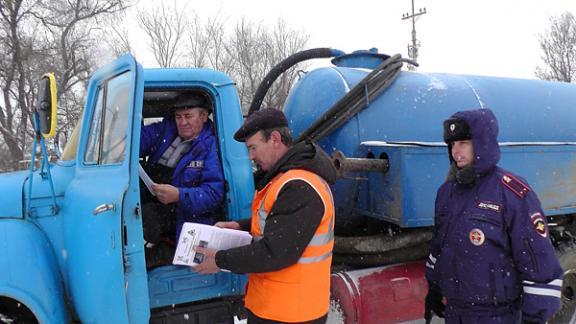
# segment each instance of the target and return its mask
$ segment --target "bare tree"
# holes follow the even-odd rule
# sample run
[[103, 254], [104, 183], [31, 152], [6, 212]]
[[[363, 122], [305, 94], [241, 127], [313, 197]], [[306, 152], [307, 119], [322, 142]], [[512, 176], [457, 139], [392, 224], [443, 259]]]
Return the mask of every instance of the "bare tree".
[[[249, 22], [244, 18], [234, 25], [231, 31], [226, 30], [227, 23], [218, 12], [214, 17], [203, 20], [193, 11], [185, 11], [175, 5], [168, 7], [163, 4], [151, 12], [138, 12], [139, 25], [151, 39], [150, 47], [158, 65], [162, 67], [170, 67], [176, 65], [184, 65], [194, 67], [207, 67], [229, 74], [236, 83], [242, 105], [246, 111], [260, 82], [269, 70], [286, 57], [303, 49], [308, 41], [309, 36], [300, 31], [290, 30], [281, 19], [272, 29], [260, 23]], [[296, 67], [287, 71], [275, 83], [264, 100], [264, 105], [280, 107], [286, 99], [290, 88], [297, 76]], [[180, 40], [187, 40], [186, 45]]]
[[187, 33], [189, 46], [188, 52], [190, 53], [188, 63], [191, 67], [206, 67], [208, 62], [208, 54], [210, 50], [210, 46], [211, 38], [206, 30], [210, 24], [204, 25], [201, 21], [198, 15], [194, 12], [191, 16], [192, 21], [188, 25]]
[[272, 54], [266, 48], [270, 42], [269, 37], [262, 25], [258, 25], [248, 22], [243, 18], [235, 27], [233, 32], [229, 41], [228, 50], [234, 60], [235, 68], [230, 74], [237, 84], [241, 103], [243, 107], [247, 107], [251, 100], [252, 95], [256, 90], [260, 81], [266, 73], [266, 68], [267, 64], [270, 60], [268, 56]]
[[[273, 36], [272, 41], [272, 53], [267, 71], [268, 71], [276, 64], [287, 57], [299, 51], [303, 50], [308, 40], [309, 36], [300, 31], [287, 29], [288, 28], [283, 20], [279, 20], [275, 28], [272, 32]], [[283, 73], [279, 80], [277, 80], [270, 90], [263, 102], [267, 107], [281, 107], [288, 96], [290, 88], [294, 83], [298, 76], [298, 71], [306, 66], [302, 63], [300, 66], [292, 68]]]
[[188, 64], [194, 67], [209, 67], [225, 73], [230, 73], [233, 69], [233, 63], [232, 58], [227, 50], [227, 46], [225, 32], [225, 20], [221, 18], [219, 11], [213, 18], [208, 18], [204, 23], [195, 13], [192, 17], [193, 20], [189, 26], [188, 35], [189, 39]]
[[187, 20], [185, 14], [185, 8], [180, 8], [174, 3], [172, 9], [166, 7], [165, 2], [161, 2], [160, 7], [150, 11], [139, 11], [137, 16], [139, 24], [143, 30], [147, 33], [151, 40], [150, 44], [157, 63], [161, 67], [171, 67], [178, 64], [181, 50], [181, 40], [185, 37], [184, 34], [187, 28]]
[[[274, 29], [269, 30], [262, 24], [247, 23], [243, 18], [236, 26], [230, 38], [228, 47], [230, 54], [234, 59], [234, 70], [230, 73], [237, 83], [241, 101], [244, 111], [246, 111], [260, 82], [275, 65], [285, 58], [303, 49], [308, 41], [309, 36], [299, 31], [289, 30], [284, 21], [279, 19]], [[293, 67], [285, 72], [274, 84], [270, 89], [263, 102], [263, 106], [272, 107], [282, 107], [290, 88], [297, 77], [297, 67]], [[301, 63], [300, 68], [304, 68]]]
[[79, 109], [78, 102], [82, 101], [78, 89], [83, 88], [94, 65], [94, 48], [97, 44], [98, 31], [94, 26], [107, 15], [112, 15], [125, 9], [126, 1], [120, 0], [79, 1], [55, 0], [13, 0], [0, 2], [0, 85], [2, 97], [0, 104], [0, 141], [10, 154], [8, 165], [16, 169], [19, 161], [23, 159], [27, 144], [32, 138], [32, 113], [35, 102], [35, 87], [38, 79], [45, 72], [54, 71], [58, 82], [59, 106], [70, 115], [60, 115], [65, 119], [77, 117]]
[[111, 29], [113, 33], [112, 37], [107, 39], [108, 43], [108, 49], [109, 47], [116, 58], [124, 54], [133, 52], [133, 48], [129, 36], [128, 29], [123, 27], [112, 26]]
[[558, 17], [550, 17], [550, 29], [544, 34], [539, 36], [540, 47], [543, 52], [542, 59], [545, 65], [536, 69], [536, 76], [542, 79], [568, 82], [572, 82], [576, 80], [576, 19], [572, 13], [566, 12]]

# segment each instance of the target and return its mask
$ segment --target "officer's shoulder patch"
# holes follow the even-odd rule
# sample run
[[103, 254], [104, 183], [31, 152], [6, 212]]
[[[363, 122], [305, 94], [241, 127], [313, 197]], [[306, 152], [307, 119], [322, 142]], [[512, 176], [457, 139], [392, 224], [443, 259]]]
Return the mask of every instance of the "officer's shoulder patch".
[[534, 228], [539, 235], [545, 238], [548, 236], [548, 231], [546, 223], [543, 216], [540, 212], [536, 212], [530, 214], [531, 221], [534, 227]]
[[530, 188], [525, 184], [521, 181], [517, 179], [513, 176], [509, 174], [504, 174], [501, 180], [505, 187], [506, 187], [514, 193], [521, 198], [524, 198], [526, 194], [530, 191]]

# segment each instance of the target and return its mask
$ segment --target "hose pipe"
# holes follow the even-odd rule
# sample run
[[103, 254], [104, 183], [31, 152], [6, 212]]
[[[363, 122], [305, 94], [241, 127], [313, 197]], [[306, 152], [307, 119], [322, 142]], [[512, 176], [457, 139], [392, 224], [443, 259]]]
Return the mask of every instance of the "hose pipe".
[[254, 96], [249, 108], [248, 115], [260, 109], [262, 103], [269, 89], [277, 78], [284, 72], [300, 62], [311, 59], [320, 58], [327, 58], [340, 56], [346, 54], [343, 51], [329, 48], [315, 48], [302, 51], [294, 54], [288, 57], [279, 63], [270, 70], [259, 85]]

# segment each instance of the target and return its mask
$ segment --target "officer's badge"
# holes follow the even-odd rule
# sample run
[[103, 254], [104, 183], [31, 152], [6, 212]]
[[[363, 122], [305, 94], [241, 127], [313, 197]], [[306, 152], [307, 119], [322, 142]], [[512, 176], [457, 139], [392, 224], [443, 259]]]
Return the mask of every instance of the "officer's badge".
[[476, 207], [480, 209], [488, 210], [498, 212], [500, 212], [501, 208], [502, 207], [498, 204], [487, 201], [479, 201]]
[[544, 219], [544, 218], [540, 212], [537, 212], [530, 215], [532, 223], [534, 227], [534, 228], [539, 235], [545, 238], [547, 237], [548, 233], [548, 231], [546, 223]]
[[198, 160], [196, 161], [192, 161], [186, 166], [189, 168], [203, 168], [204, 164], [204, 160]]
[[484, 243], [485, 239], [485, 235], [484, 235], [483, 231], [477, 228], [475, 228], [471, 230], [469, 234], [469, 238], [471, 243], [476, 246], [480, 246]]

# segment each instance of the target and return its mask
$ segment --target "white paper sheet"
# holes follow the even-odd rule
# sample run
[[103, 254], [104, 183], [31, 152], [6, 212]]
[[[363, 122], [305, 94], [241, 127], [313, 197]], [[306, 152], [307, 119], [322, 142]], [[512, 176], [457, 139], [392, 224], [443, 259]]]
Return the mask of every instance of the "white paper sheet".
[[148, 189], [151, 193], [151, 194], [155, 196], [155, 194], [152, 188], [152, 185], [155, 184], [151, 178], [148, 175], [140, 164], [139, 165], [139, 175]]
[[245, 245], [250, 244], [252, 237], [248, 232], [195, 223], [184, 223], [180, 236], [173, 262], [176, 265], [186, 265], [191, 266], [199, 264], [203, 261], [203, 255], [194, 251], [194, 247], [198, 246], [222, 250]]

